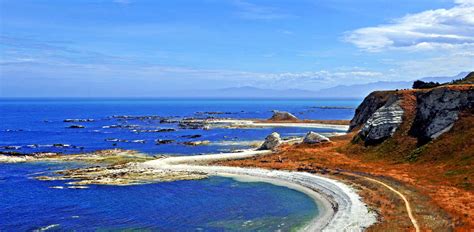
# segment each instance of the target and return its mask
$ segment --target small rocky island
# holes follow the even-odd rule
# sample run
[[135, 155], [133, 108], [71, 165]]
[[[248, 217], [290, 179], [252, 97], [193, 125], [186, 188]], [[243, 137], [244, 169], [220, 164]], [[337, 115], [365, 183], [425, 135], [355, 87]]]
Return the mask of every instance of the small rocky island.
[[292, 114], [288, 112], [284, 111], [282, 111], [274, 110], [273, 113], [272, 117], [267, 120], [272, 121], [291, 121], [298, 120], [298, 118]]

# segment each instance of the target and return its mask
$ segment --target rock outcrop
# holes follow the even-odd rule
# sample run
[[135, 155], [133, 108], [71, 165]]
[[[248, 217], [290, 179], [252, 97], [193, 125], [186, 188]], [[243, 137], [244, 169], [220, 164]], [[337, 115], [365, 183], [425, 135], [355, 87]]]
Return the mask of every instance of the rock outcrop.
[[322, 135], [312, 131], [309, 131], [305, 136], [303, 140], [303, 143], [308, 144], [316, 144], [321, 143], [330, 142], [330, 139]]
[[349, 131], [353, 131], [360, 128], [358, 135], [366, 144], [376, 144], [382, 142], [393, 135], [403, 122], [404, 110], [401, 106], [408, 99], [412, 99], [413, 103], [406, 103], [411, 106], [409, 113], [415, 117], [410, 117], [410, 121], [405, 134], [417, 139], [420, 146], [438, 137], [442, 134], [450, 130], [454, 124], [458, 119], [461, 112], [474, 113], [474, 87], [469, 85], [448, 85], [430, 89], [403, 91], [380, 91], [371, 93], [361, 104], [357, 109], [354, 118], [352, 119]]
[[266, 137], [264, 142], [260, 147], [258, 150], [275, 150], [282, 142], [280, 135], [276, 132], [274, 132], [272, 133]]
[[411, 129], [410, 134], [418, 138], [420, 143], [425, 143], [430, 140], [435, 139], [445, 132], [449, 131], [458, 118], [461, 111], [473, 111], [474, 107], [474, 89], [462, 90], [454, 88], [437, 88], [428, 92], [419, 94], [417, 97], [417, 101], [416, 116]]
[[389, 92], [383, 91], [375, 91], [368, 95], [363, 101], [357, 108], [354, 116], [350, 123], [349, 131], [353, 131], [354, 129], [362, 127], [367, 120], [375, 113], [375, 111], [386, 104], [390, 95]]
[[296, 120], [298, 120], [298, 118], [292, 114], [288, 112], [283, 111], [279, 111], [275, 110], [274, 109], [272, 117], [268, 120], [279, 121]]
[[398, 128], [402, 122], [402, 117], [404, 113], [403, 109], [400, 106], [400, 100], [397, 100], [397, 96], [392, 96], [388, 102], [383, 106], [376, 110], [365, 123], [360, 132], [359, 131], [359, 136], [364, 139], [366, 144], [371, 144], [378, 143], [393, 135]]

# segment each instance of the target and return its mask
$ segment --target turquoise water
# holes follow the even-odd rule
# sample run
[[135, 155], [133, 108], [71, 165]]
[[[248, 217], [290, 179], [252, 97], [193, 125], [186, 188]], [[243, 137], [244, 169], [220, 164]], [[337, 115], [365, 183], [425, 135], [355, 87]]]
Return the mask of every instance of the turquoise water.
[[306, 195], [293, 190], [264, 183], [252, 183], [238, 182], [228, 178], [216, 177], [198, 181], [181, 181], [133, 186], [92, 186], [88, 189], [53, 189], [49, 187], [65, 184], [60, 181], [45, 182], [32, 179], [36, 173], [51, 169], [59, 169], [62, 165], [43, 163], [39, 164], [4, 164], [0, 166], [0, 229], [7, 231], [27, 231], [44, 228], [50, 225], [58, 225], [53, 229], [87, 231], [103, 229], [111, 230], [118, 229], [148, 229], [164, 231], [193, 231], [201, 229], [206, 231], [241, 230], [253, 231], [259, 229], [271, 231], [278, 228], [287, 229], [301, 224], [318, 213], [317, 206]]
[[[29, 163], [25, 164], [0, 164], [0, 231], [26, 231], [38, 229], [87, 231], [127, 229], [162, 231], [257, 231], [274, 231], [280, 229], [286, 231], [302, 225], [318, 213], [318, 206], [305, 194], [287, 188], [266, 183], [255, 183], [239, 182], [228, 178], [216, 177], [195, 181], [181, 181], [131, 186], [92, 186], [88, 189], [55, 189], [51, 186], [65, 186], [64, 180], [47, 182], [35, 180], [35, 176], [47, 174], [57, 170], [80, 165], [60, 163]], [[0, 150], [27, 153], [42, 151], [52, 151], [66, 153], [74, 153], [114, 148], [134, 149], [150, 154], [170, 153], [181, 155], [221, 152], [246, 146], [229, 146], [215, 145], [195, 147], [183, 146], [180, 142], [194, 140], [229, 141], [261, 140], [274, 130], [285, 136], [303, 135], [309, 130], [302, 128], [229, 129], [204, 130], [180, 129], [176, 123], [161, 123], [156, 119], [149, 120], [121, 119], [113, 118], [114, 115], [150, 115], [175, 118], [194, 117], [267, 118], [271, 116], [271, 110], [288, 110], [301, 118], [314, 119], [351, 119], [354, 109], [329, 109], [313, 108], [319, 106], [355, 106], [360, 102], [356, 100], [339, 101], [319, 100], [197, 100], [102, 100], [0, 100]], [[103, 128], [105, 125], [134, 125], [140, 129], [173, 128], [177, 131], [154, 133], [135, 133], [129, 128]], [[145, 143], [118, 142], [113, 145], [107, 138], [116, 138], [129, 141], [137, 139], [145, 140]], [[63, 119], [93, 119], [93, 122], [63, 123]], [[156, 138], [177, 140], [171, 144], [155, 145]], [[85, 125], [84, 129], [73, 129], [65, 128], [72, 124]], [[70, 144], [70, 147], [54, 147], [50, 144]], [[226, 113], [206, 115], [205, 111], [217, 111]], [[196, 139], [190, 139], [185, 135], [202, 135]], [[325, 129], [318, 132], [333, 132]]]

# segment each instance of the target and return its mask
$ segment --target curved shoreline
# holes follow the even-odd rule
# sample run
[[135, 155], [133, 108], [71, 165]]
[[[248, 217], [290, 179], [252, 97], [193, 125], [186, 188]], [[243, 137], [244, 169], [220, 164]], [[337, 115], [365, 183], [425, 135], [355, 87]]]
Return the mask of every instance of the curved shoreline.
[[302, 230], [307, 231], [361, 231], [376, 222], [376, 218], [374, 214], [369, 212], [367, 208], [353, 189], [339, 181], [316, 175], [302, 172], [297, 172], [270, 170], [262, 169], [219, 166], [207, 166], [198, 164], [214, 161], [249, 158], [254, 156], [271, 153], [271, 151], [265, 151], [248, 150], [238, 153], [229, 153], [194, 156], [170, 157], [149, 161], [139, 164], [141, 168], [159, 169], [173, 171], [195, 171], [204, 172], [210, 175], [250, 178], [254, 180], [270, 183], [291, 188], [306, 194], [314, 200], [320, 208], [320, 213], [307, 224]]

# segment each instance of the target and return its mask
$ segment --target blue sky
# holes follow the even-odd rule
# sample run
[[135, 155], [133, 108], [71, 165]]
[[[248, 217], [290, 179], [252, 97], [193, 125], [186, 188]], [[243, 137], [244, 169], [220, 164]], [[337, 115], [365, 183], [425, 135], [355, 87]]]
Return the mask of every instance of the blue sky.
[[40, 0], [0, 0], [0, 53], [0, 96], [174, 96], [186, 94], [188, 89], [210, 89], [246, 86], [280, 89], [295, 88], [314, 90], [340, 85], [381, 81], [411, 80], [419, 77], [455, 75], [460, 72], [474, 70], [474, 0], [358, 0], [281, 0], [277, 1], [235, 0], [175, 0], [171, 1], [121, 0], [44, 1]]

